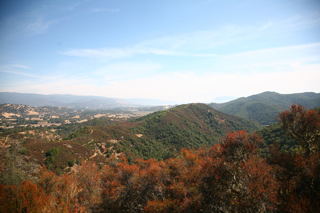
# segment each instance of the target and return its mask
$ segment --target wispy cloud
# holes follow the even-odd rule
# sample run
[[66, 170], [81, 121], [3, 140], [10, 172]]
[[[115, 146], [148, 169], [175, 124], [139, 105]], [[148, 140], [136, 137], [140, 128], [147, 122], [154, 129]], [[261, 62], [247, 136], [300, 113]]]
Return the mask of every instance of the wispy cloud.
[[103, 8], [94, 8], [96, 9], [91, 9], [90, 11], [91, 13], [102, 12], [119, 12], [120, 10], [119, 9], [115, 9]]
[[24, 28], [27, 33], [32, 34], [41, 34], [47, 32], [47, 31], [51, 25], [58, 23], [60, 20], [57, 19], [48, 21], [43, 20], [43, 18], [38, 18], [37, 20], [31, 23], [27, 24]]
[[110, 48], [90, 49], [74, 49], [63, 51], [60, 52], [60, 54], [71, 56], [82, 57], [94, 57], [113, 58], [119, 58], [132, 56], [136, 54], [145, 54], [166, 55], [181, 55], [185, 53], [174, 52], [161, 49], [157, 49], [147, 48], [137, 45], [138, 46], [127, 48]]
[[214, 30], [207, 30], [159, 38], [145, 41], [125, 47], [100, 48], [96, 49], [72, 49], [59, 52], [64, 55], [80, 57], [94, 57], [115, 58], [130, 57], [136, 55], [146, 54], [193, 57], [209, 57], [221, 55], [220, 51], [224, 48], [223, 54], [228, 55], [240, 51], [233, 48], [240, 43], [251, 45], [251, 49], [259, 49], [264, 44], [260, 42], [261, 39], [266, 40], [271, 39], [275, 40], [279, 37], [286, 35], [292, 31], [296, 31], [304, 27], [316, 26], [316, 25], [320, 24], [320, 17], [318, 14], [308, 17], [293, 17], [289, 19], [279, 21], [273, 20], [267, 22], [249, 26], [228, 25]]
[[30, 77], [36, 78], [40, 78], [41, 76], [36, 75], [28, 73], [16, 71], [8, 70], [0, 70], [0, 72], [5, 73], [19, 75]]
[[16, 64], [7, 65], [10, 67], [17, 68], [27, 69], [31, 69], [29, 66], [17, 64]]
[[32, 69], [28, 66], [19, 64], [9, 64], [7, 65], [0, 65], [0, 73], [5, 73], [10, 74], [23, 76], [35, 78], [40, 78], [41, 76], [29, 73], [32, 71], [26, 72], [20, 70], [28, 70]]
[[206, 51], [214, 48], [215, 47], [225, 45], [241, 38], [241, 35], [251, 29], [248, 27], [231, 26], [231, 25], [215, 31], [211, 30], [201, 31], [186, 34], [160, 38], [141, 42], [127, 47], [106, 48], [90, 49], [72, 49], [59, 52], [64, 55], [80, 57], [96, 57], [117, 58], [126, 57], [143, 54], [165, 55], [174, 56], [183, 56], [204, 57], [217, 56], [218, 54]]

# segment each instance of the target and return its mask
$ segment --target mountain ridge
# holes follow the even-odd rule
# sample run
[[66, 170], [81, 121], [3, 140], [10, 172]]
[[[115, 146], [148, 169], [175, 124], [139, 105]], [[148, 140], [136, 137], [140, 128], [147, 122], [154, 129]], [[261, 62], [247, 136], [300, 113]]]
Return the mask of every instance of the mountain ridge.
[[220, 104], [216, 103], [210, 103], [209, 106], [219, 110], [226, 113], [237, 116], [257, 122], [263, 125], [269, 125], [276, 122], [275, 119], [278, 115], [279, 112], [286, 110], [294, 103], [304, 105], [307, 109], [311, 109], [320, 106], [320, 93], [308, 92], [304, 93], [286, 94], [281, 94], [274, 92], [270, 91], [246, 97], [239, 98], [235, 100], [228, 102]]
[[228, 132], [240, 130], [245, 130], [249, 132], [260, 128], [253, 122], [218, 111], [205, 104], [185, 104], [166, 110], [155, 112], [139, 118], [133, 119], [129, 122], [123, 122], [111, 126], [103, 127], [92, 127], [92, 133], [87, 135], [88, 131], [83, 135], [80, 130], [76, 133], [70, 135], [66, 140], [78, 141], [82, 143], [83, 137], [86, 137], [86, 142], [91, 140], [95, 143], [104, 143], [106, 147], [110, 148], [109, 151], [105, 150], [101, 150], [102, 153], [111, 153], [111, 150], [117, 150], [135, 158], [138, 156], [148, 158], [165, 159], [172, 156], [182, 148], [199, 148], [203, 146], [209, 146], [217, 143], [219, 139], [223, 137]]
[[179, 153], [181, 148], [192, 148], [197, 149], [201, 147], [214, 145], [229, 132], [240, 130], [245, 130], [249, 132], [259, 129], [259, 126], [254, 122], [218, 111], [205, 104], [185, 104], [166, 110], [155, 112], [139, 118], [131, 119], [130, 122], [121, 121], [117, 123], [111, 123], [107, 126], [86, 126], [74, 132], [62, 140], [50, 142], [50, 143], [39, 140], [31, 140], [25, 143], [26, 150], [36, 150], [29, 153], [41, 163], [46, 164], [43, 152], [46, 153], [51, 149], [59, 149], [65, 157], [57, 156], [54, 161], [49, 162], [54, 171], [61, 169], [68, 164], [62, 159], [76, 159], [81, 160], [90, 159], [102, 163], [108, 158], [112, 156], [118, 157], [122, 152], [127, 157], [129, 162], [133, 163], [135, 159], [140, 158], [147, 159], [154, 158], [160, 160], [167, 159], [174, 156]]

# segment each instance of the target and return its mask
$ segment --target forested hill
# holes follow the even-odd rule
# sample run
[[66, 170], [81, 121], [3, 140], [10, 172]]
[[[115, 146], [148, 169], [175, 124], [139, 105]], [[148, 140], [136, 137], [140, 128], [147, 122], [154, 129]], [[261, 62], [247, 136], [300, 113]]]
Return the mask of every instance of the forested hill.
[[75, 132], [66, 138], [66, 142], [74, 144], [77, 143], [97, 151], [98, 155], [108, 157], [122, 153], [124, 153], [130, 162], [137, 158], [142, 158], [146, 159], [153, 158], [160, 160], [168, 158], [179, 152], [181, 148], [198, 148], [207, 145], [209, 146], [215, 144], [227, 133], [232, 131], [243, 130], [250, 132], [259, 128], [255, 123], [238, 117], [232, 116], [214, 109], [205, 104], [189, 104], [185, 105], [181, 105], [171, 109], [163, 111], [159, 111], [137, 119], [105, 127], [93, 127], [83, 128]]
[[257, 122], [262, 125], [268, 125], [276, 122], [275, 117], [277, 117], [278, 113], [288, 109], [293, 103], [300, 104], [308, 109], [311, 109], [320, 106], [320, 93], [306, 92], [308, 93], [286, 94], [281, 94], [274, 92], [266, 92], [259, 94], [250, 96], [246, 98], [241, 98], [225, 103], [220, 104], [214, 103], [208, 105], [212, 107], [226, 113], [237, 116]]

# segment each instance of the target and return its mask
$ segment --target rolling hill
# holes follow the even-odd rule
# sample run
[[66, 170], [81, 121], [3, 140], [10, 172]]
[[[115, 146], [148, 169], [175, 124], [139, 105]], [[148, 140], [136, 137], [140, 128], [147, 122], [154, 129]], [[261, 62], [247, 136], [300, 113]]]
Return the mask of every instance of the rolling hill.
[[[218, 111], [205, 104], [185, 104], [167, 110], [155, 112], [146, 116], [131, 120], [130, 122], [121, 122], [108, 126], [98, 126], [84, 127], [76, 131], [63, 140], [49, 143], [37, 140], [34, 140], [24, 146], [29, 150], [37, 158], [39, 162], [45, 163], [45, 158], [43, 153], [47, 153], [50, 149], [55, 147], [60, 151], [50, 164], [53, 169], [61, 169], [67, 166], [67, 160], [81, 161], [89, 158], [99, 162], [104, 162], [105, 159], [113, 155], [117, 156], [121, 153], [124, 153], [130, 163], [133, 163], [134, 159], [139, 158], [149, 159], [154, 158], [161, 160], [172, 157], [179, 152], [181, 148], [198, 148], [204, 146], [210, 146], [217, 143], [227, 132], [239, 130], [244, 130], [251, 132], [259, 128], [256, 123]], [[65, 158], [65, 162], [59, 162]]]
[[214, 144], [229, 131], [243, 130], [252, 131], [259, 128], [256, 124], [247, 120], [226, 114], [218, 111], [204, 104], [188, 104], [178, 106], [169, 110], [159, 111], [140, 118], [106, 127], [90, 127], [91, 131], [82, 129], [70, 135], [67, 139], [84, 143], [88, 141], [92, 141], [91, 145], [104, 143], [105, 150], [100, 150], [104, 153], [108, 148], [107, 154], [118, 153], [122, 152], [133, 158], [142, 157], [148, 159], [148, 158], [165, 159], [172, 156], [182, 148], [198, 148], [202, 146]]
[[311, 109], [320, 106], [320, 94], [318, 93], [306, 92], [308, 93], [286, 94], [281, 94], [273, 92], [266, 92], [259, 94], [250, 96], [246, 98], [241, 98], [225, 103], [220, 104], [214, 103], [208, 105], [212, 107], [223, 112], [257, 122], [262, 125], [269, 125], [276, 122], [275, 118], [279, 112], [286, 110], [294, 103], [299, 104], [306, 106], [307, 109]]

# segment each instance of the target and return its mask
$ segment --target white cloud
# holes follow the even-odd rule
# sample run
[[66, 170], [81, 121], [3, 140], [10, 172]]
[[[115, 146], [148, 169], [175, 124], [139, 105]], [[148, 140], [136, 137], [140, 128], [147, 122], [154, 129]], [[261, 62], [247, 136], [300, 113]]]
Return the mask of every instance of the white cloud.
[[220, 57], [213, 63], [213, 67], [219, 70], [230, 71], [245, 71], [243, 70], [249, 71], [253, 69], [259, 69], [268, 67], [283, 66], [288, 66], [295, 63], [303, 63], [316, 61], [320, 61], [320, 43], [313, 44], [301, 45], [294, 46], [265, 49], [261, 50], [244, 52]]
[[266, 91], [273, 91], [281, 93], [290, 93], [311, 91], [316, 92], [320, 92], [320, 87], [318, 82], [320, 82], [320, 43], [313, 44], [274, 48], [215, 57], [211, 64], [211, 66], [201, 72], [197, 69], [191, 70], [177, 71], [173, 70], [169, 73], [160, 73], [168, 68], [161, 64], [149, 62], [140, 63], [134, 62], [120, 62], [95, 69], [93, 74], [99, 78], [88, 79], [79, 77], [75, 80], [64, 79], [51, 81], [47, 83], [39, 84], [17, 88], [16, 90], [40, 93], [66, 93], [82, 95], [97, 95], [121, 98], [148, 98], [166, 100], [173, 100], [181, 102], [210, 102], [214, 97], [225, 96], [229, 96], [242, 97]]
[[115, 85], [110, 85], [105, 87], [106, 91], [114, 91], [110, 95], [117, 97], [135, 97], [154, 98], [166, 100], [174, 100], [184, 102], [204, 102], [212, 100], [215, 96], [225, 96], [225, 95], [241, 97], [250, 95], [266, 91], [274, 91], [282, 93], [287, 93], [311, 91], [320, 92], [320, 85], [316, 82], [320, 82], [320, 76], [319, 72], [320, 64], [312, 65], [305, 65], [297, 64], [292, 67], [292, 71], [255, 73], [235, 73], [231, 74], [225, 73], [194, 74], [188, 73], [175, 73], [164, 75], [159, 75], [152, 77], [122, 81]]
[[132, 79], [111, 81], [107, 84], [96, 84], [102, 81], [91, 79], [79, 78], [63, 79], [50, 82], [36, 83], [35, 82], [31, 85], [17, 87], [13, 88], [15, 92], [32, 92], [44, 94], [60, 93], [61, 94], [94, 95], [122, 98], [148, 98], [164, 100], [172, 100], [182, 102], [209, 102], [214, 98], [220, 96], [231, 96], [242, 97], [266, 91], [273, 91], [286, 94], [310, 91], [316, 92], [320, 92], [320, 87], [318, 82], [320, 82], [320, 64], [302, 64], [298, 63], [291, 65], [291, 71], [268, 72], [258, 73], [215, 73], [199, 74], [188, 72], [180, 72], [165, 74], [159, 74], [155, 76], [143, 77]]

